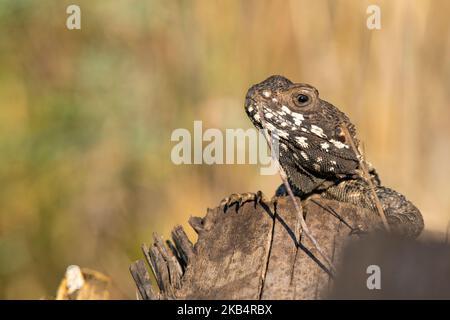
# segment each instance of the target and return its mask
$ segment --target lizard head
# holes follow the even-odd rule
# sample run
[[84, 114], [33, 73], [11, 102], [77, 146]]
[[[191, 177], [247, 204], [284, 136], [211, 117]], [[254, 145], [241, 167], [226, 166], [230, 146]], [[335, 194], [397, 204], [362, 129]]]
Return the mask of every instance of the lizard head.
[[[330, 103], [320, 99], [318, 90], [310, 85], [302, 83], [294, 83], [282, 76], [272, 76], [262, 82], [251, 87], [248, 91], [245, 104], [245, 111], [255, 126], [260, 129], [264, 126], [274, 138], [279, 141], [280, 161], [283, 166], [283, 158], [287, 157], [289, 161], [293, 162], [312, 175], [324, 177], [339, 177], [353, 174], [358, 165], [358, 159], [348, 140], [349, 138], [344, 132], [343, 127], [347, 128], [356, 146], [358, 145], [355, 128], [346, 115]], [[260, 121], [263, 116], [265, 121]]]

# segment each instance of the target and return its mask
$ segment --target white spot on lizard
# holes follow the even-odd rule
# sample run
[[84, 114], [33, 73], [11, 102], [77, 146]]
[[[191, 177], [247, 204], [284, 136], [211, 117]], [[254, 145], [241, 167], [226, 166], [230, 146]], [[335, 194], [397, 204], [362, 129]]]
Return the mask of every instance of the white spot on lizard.
[[339, 141], [332, 139], [328, 140], [337, 148], [339, 149], [346, 148], [347, 148], [348, 150], [349, 146]]
[[281, 109], [283, 111], [288, 114], [291, 114], [291, 112], [289, 108], [284, 105], [283, 105]]
[[330, 145], [326, 142], [324, 142], [320, 144], [321, 148], [327, 151], [328, 151]]
[[266, 123], [266, 126], [269, 131], [274, 131], [277, 129], [270, 123]]
[[307, 140], [307, 138], [305, 137], [295, 137], [295, 139], [302, 148], [308, 148], [309, 146], [310, 145], [306, 142]]
[[301, 121], [305, 119], [304, 118], [303, 114], [298, 113], [294, 112], [291, 113], [291, 114], [293, 118], [294, 118]]
[[311, 132], [315, 134], [320, 137], [326, 138], [326, 135], [324, 134], [323, 129], [315, 125], [311, 125]]
[[276, 131], [279, 136], [284, 138], [288, 138], [289, 136], [288, 132], [285, 132], [287, 131], [277, 129]]

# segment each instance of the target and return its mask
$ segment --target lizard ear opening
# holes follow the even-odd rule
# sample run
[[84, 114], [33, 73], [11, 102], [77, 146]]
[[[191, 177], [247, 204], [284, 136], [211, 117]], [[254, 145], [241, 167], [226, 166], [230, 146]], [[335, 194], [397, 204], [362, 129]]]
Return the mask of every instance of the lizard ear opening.
[[335, 131], [337, 140], [343, 143], [347, 143], [347, 139], [345, 134], [342, 128], [341, 127], [337, 127]]

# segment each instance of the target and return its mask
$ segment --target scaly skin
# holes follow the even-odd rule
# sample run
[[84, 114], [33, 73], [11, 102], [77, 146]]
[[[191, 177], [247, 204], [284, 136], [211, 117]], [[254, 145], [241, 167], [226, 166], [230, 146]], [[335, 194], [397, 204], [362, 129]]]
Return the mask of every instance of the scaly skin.
[[[269, 132], [279, 143], [279, 161], [286, 173], [290, 184], [296, 194], [302, 198], [318, 193], [327, 198], [349, 203], [372, 210], [377, 214], [374, 200], [371, 195], [369, 184], [362, 177], [359, 160], [343, 130], [346, 126], [357, 148], [359, 143], [356, 137], [356, 129], [347, 116], [333, 105], [319, 98], [318, 90], [307, 84], [296, 84], [281, 76], [272, 76], [262, 82], [251, 87], [246, 95], [245, 111], [253, 123], [257, 128], [262, 128], [261, 111], [264, 117], [264, 123]], [[381, 203], [388, 221], [393, 231], [408, 237], [418, 237], [424, 226], [420, 211], [400, 193], [380, 185], [379, 178], [373, 168], [370, 172], [376, 193]], [[276, 194], [283, 194], [283, 187]], [[254, 199], [248, 196], [245, 201]], [[229, 198], [224, 200], [229, 203]]]

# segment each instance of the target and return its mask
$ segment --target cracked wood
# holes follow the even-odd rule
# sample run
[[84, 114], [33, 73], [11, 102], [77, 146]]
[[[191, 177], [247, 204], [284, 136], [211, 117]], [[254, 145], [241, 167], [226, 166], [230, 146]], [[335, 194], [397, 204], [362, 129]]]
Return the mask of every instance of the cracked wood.
[[[246, 203], [237, 210], [233, 206], [225, 212], [223, 205], [209, 211], [204, 218], [194, 217], [189, 220], [198, 234], [198, 240], [193, 246], [179, 225], [172, 235], [176, 240], [174, 245], [168, 240], [165, 250], [160, 236], [154, 236], [154, 244], [149, 248], [143, 246], [146, 258], [152, 265], [160, 290], [159, 295], [149, 293], [149, 278], [134, 275], [138, 287], [144, 298], [177, 299], [319, 299], [325, 297], [332, 285], [332, 280], [327, 272], [310, 242], [301, 237], [299, 221], [291, 200], [286, 197], [279, 197], [270, 202], [254, 203]], [[316, 197], [302, 201], [306, 221], [315, 237], [321, 244], [334, 263], [338, 263], [341, 251], [346, 242], [356, 236], [351, 232], [355, 229], [368, 230], [380, 222], [369, 210], [359, 208], [353, 205]], [[137, 262], [142, 273], [142, 262]], [[181, 270], [181, 275], [173, 270]]]

